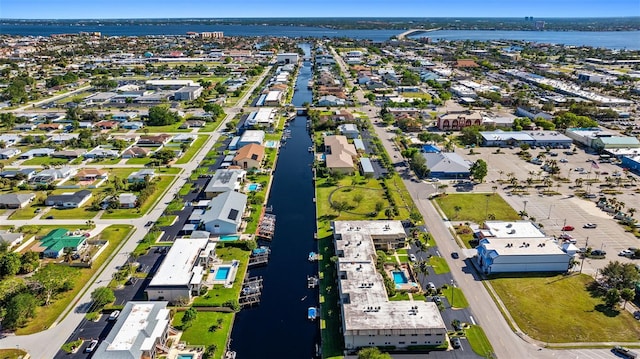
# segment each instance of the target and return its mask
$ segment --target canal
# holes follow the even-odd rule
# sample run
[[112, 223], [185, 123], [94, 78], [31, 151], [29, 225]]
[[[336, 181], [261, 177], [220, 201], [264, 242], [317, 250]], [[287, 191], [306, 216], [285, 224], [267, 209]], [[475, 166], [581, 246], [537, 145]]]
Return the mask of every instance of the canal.
[[[318, 249], [314, 239], [315, 225], [315, 208], [311, 166], [313, 162], [313, 155], [307, 150], [313, 144], [306, 128], [307, 117], [298, 116], [290, 124], [291, 136], [281, 148], [278, 159], [268, 204], [273, 207], [273, 212], [276, 216], [276, 231], [271, 245], [271, 256], [268, 266], [250, 270], [249, 276], [263, 276], [264, 284], [260, 305], [253, 308], [243, 309], [236, 317], [231, 337], [230, 349], [236, 352], [239, 359], [288, 358], [312, 358], [315, 353], [315, 345], [319, 340], [318, 320], [311, 322], [307, 317], [307, 308], [319, 306], [317, 289], [307, 289], [307, 275], [317, 275], [317, 264], [308, 260], [309, 253]], [[312, 67], [308, 61], [300, 68], [297, 85], [292, 102], [296, 107], [312, 100], [312, 94], [307, 85], [312, 76]], [[310, 45], [300, 44], [306, 56], [310, 56]]]

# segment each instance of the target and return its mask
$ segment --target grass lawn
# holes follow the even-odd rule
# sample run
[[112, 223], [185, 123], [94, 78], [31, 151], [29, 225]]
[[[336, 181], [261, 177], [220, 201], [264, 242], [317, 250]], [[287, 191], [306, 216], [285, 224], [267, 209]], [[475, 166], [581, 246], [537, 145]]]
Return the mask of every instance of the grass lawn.
[[52, 208], [46, 213], [45, 217], [52, 216], [56, 219], [90, 219], [96, 216], [98, 212], [89, 210], [90, 206], [86, 205], [83, 207], [78, 208], [62, 209], [58, 209]]
[[222, 285], [214, 285], [213, 289], [209, 291], [203, 296], [196, 298], [193, 303], [194, 307], [203, 306], [211, 306], [215, 307], [220, 306], [229, 300], [237, 301], [242, 287], [242, 283], [246, 273], [250, 252], [235, 247], [227, 246], [216, 248], [216, 255], [224, 261], [229, 262], [234, 259], [239, 260], [240, 262], [232, 288], [226, 288]]
[[450, 270], [446, 261], [444, 258], [435, 256], [431, 256], [429, 259], [429, 263], [432, 267], [435, 274], [442, 274], [450, 272]]
[[148, 126], [140, 130], [135, 131], [138, 133], [145, 133], [145, 130], [149, 130], [146, 132], [152, 133], [175, 132], [189, 132], [192, 130], [190, 129], [181, 129], [179, 128], [182, 124], [185, 121], [180, 121], [171, 125], [161, 126]]
[[175, 163], [178, 164], [188, 163], [202, 147], [205, 143], [208, 140], [209, 136], [200, 135], [191, 143], [189, 147], [185, 152]]
[[490, 343], [481, 327], [476, 325], [471, 325], [470, 328], [465, 330], [465, 335], [470, 344], [473, 351], [477, 354], [483, 357], [489, 357], [490, 354], [493, 353], [493, 349]]
[[427, 93], [417, 92], [404, 92], [400, 95], [403, 97], [408, 98], [417, 98], [424, 99], [428, 101], [430, 101], [432, 97], [431, 96], [431, 95]]
[[[442, 289], [442, 293], [448, 300], [451, 304], [453, 299], [453, 308], [465, 308], [469, 306], [469, 305], [461, 289], [457, 288], [458, 287], [453, 287], [453, 292], [451, 288], [450, 284], [447, 289]], [[453, 293], [453, 297], [452, 296]]]
[[129, 165], [145, 165], [149, 163], [153, 160], [151, 157], [143, 157], [141, 158], [131, 158], [126, 161], [126, 164]]
[[[387, 200], [383, 199], [384, 192], [379, 182], [375, 180], [371, 180], [367, 181], [359, 175], [351, 177], [346, 177], [338, 181], [338, 185], [334, 186], [327, 183], [328, 178], [318, 178], [316, 188], [317, 198], [316, 202], [320, 218], [332, 218], [332, 220], [361, 220], [386, 219], [383, 209], [375, 216], [372, 217], [367, 214], [374, 210], [377, 202], [381, 202], [383, 207], [386, 208], [390, 205]], [[342, 201], [346, 202], [354, 208], [348, 211], [342, 211], [339, 214], [331, 208], [329, 201], [329, 197], [334, 190], [336, 190], [332, 196], [333, 201]], [[355, 202], [354, 197], [359, 194], [363, 197], [359, 204]], [[337, 187], [345, 187], [339, 189]]]
[[27, 353], [26, 351], [18, 349], [0, 349], [0, 358], [5, 359], [21, 359], [25, 357], [26, 357]]
[[[437, 203], [448, 218], [455, 221], [471, 221], [479, 224], [485, 221], [491, 215], [495, 216], [495, 220], [519, 220], [520, 218], [515, 210], [508, 205], [498, 194], [448, 194], [435, 199]], [[459, 211], [455, 210], [456, 206], [459, 207]], [[488, 209], [485, 214], [486, 207]]]
[[193, 186], [193, 184], [189, 182], [188, 182], [178, 191], [179, 195], [184, 196], [188, 195], [191, 190]]
[[[100, 235], [101, 239], [109, 240], [109, 245], [94, 262], [91, 268], [72, 268], [78, 271], [79, 275], [76, 277], [73, 289], [67, 292], [58, 295], [54, 301], [47, 307], [38, 307], [36, 310], [35, 320], [28, 322], [26, 326], [16, 330], [16, 335], [26, 335], [35, 333], [49, 328], [52, 324], [69, 305], [72, 299], [81, 291], [98, 269], [100, 269], [106, 260], [115, 249], [119, 247], [123, 240], [129, 236], [133, 227], [129, 225], [111, 225], [103, 230]], [[58, 228], [61, 226], [51, 226], [45, 229], [36, 226], [37, 234], [44, 230], [44, 235], [54, 228]]]
[[592, 296], [587, 288], [594, 280], [588, 275], [550, 275], [538, 274], [538, 277], [520, 275], [512, 277], [507, 276], [495, 277], [489, 281], [506, 306], [519, 327], [530, 336], [538, 340], [551, 343], [577, 342], [636, 341], [640, 338], [640, 323], [627, 311], [616, 311], [605, 308], [602, 298]]
[[23, 162], [22, 165], [61, 165], [67, 164], [69, 162], [67, 159], [50, 157], [46, 156], [48, 157], [34, 157]]
[[95, 159], [91, 160], [90, 164], [93, 165], [114, 165], [118, 164], [121, 160], [121, 158], [117, 157], [119, 158], [107, 159]]
[[141, 217], [148, 212], [154, 203], [165, 193], [167, 189], [174, 180], [176, 176], [159, 176], [159, 181], [157, 182], [156, 189], [153, 194], [146, 199], [139, 208], [133, 209], [110, 209], [101, 216], [102, 219], [125, 219]]
[[[184, 331], [181, 337], [181, 341], [185, 341], [190, 345], [202, 345], [209, 346], [215, 344], [217, 348], [215, 354], [215, 358], [221, 358], [226, 347], [228, 337], [230, 333], [234, 313], [212, 312], [198, 311], [196, 318], [190, 327]], [[177, 328], [181, 329], [181, 322], [185, 312], [177, 312], [173, 319], [173, 326]], [[220, 329], [211, 330], [219, 324], [217, 324], [221, 318]]]
[[158, 227], [162, 227], [171, 225], [175, 220], [178, 217], [175, 215], [164, 215], [160, 217], [159, 218], [155, 225]]
[[50, 225], [24, 225], [26, 226], [19, 227], [18, 230], [26, 235], [44, 236], [53, 230], [61, 227], [70, 230], [68, 231], [85, 230], [92, 228], [92, 227], [84, 225], [80, 226], [72, 226]]
[[34, 218], [37, 214], [35, 211], [36, 207], [31, 206], [27, 206], [27, 207], [15, 210], [8, 218], [12, 220], [21, 220], [30, 219]]

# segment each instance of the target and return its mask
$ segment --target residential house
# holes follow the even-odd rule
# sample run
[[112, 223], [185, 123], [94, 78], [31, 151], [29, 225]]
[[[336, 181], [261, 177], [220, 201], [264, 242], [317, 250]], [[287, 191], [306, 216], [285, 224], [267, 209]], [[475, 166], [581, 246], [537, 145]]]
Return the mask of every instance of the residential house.
[[460, 68], [476, 68], [480, 66], [472, 59], [458, 59], [457, 61], [456, 59], [455, 67]]
[[94, 181], [98, 179], [103, 179], [108, 177], [108, 172], [104, 170], [93, 168], [84, 168], [78, 172], [75, 177], [78, 181]]
[[237, 233], [240, 227], [247, 202], [247, 195], [234, 191], [227, 191], [213, 198], [210, 203], [210, 207], [202, 216], [202, 226], [209, 232], [213, 234], [233, 234]]
[[246, 171], [238, 169], [218, 169], [208, 183], [204, 190], [205, 198], [210, 199], [222, 193], [229, 191], [239, 191], [243, 182], [245, 181], [246, 175]]
[[23, 123], [15, 125], [13, 129], [17, 131], [32, 131], [36, 129], [37, 127], [37, 125], [33, 123]]
[[172, 135], [164, 134], [160, 134], [156, 135], [149, 135], [141, 136], [137, 143], [138, 146], [162, 146], [168, 143], [173, 137]]
[[118, 198], [119, 207], [122, 208], [135, 208], [137, 204], [138, 198], [135, 194], [131, 193], [121, 193]]
[[53, 158], [60, 158], [72, 160], [73, 159], [81, 157], [86, 153], [86, 149], [73, 149], [71, 150], [65, 150], [57, 151], [51, 154], [52, 159]]
[[127, 182], [130, 183], [144, 182], [148, 177], [149, 181], [155, 177], [155, 170], [151, 169], [141, 169], [141, 170], [131, 173], [127, 178]]
[[265, 132], [261, 130], [246, 130], [240, 137], [236, 146], [240, 148], [249, 144], [253, 144], [262, 145], [264, 141], [265, 137]]
[[130, 301], [125, 304], [118, 318], [106, 337], [94, 351], [93, 357], [97, 359], [119, 358], [144, 359], [156, 359], [167, 354], [169, 349], [167, 343], [169, 336], [178, 332], [171, 327], [171, 312], [167, 307], [168, 302], [164, 301], [158, 302], [138, 302]]
[[46, 206], [53, 206], [59, 208], [78, 208], [85, 204], [92, 196], [92, 192], [88, 190], [81, 190], [74, 193], [64, 193], [60, 195], [51, 195], [46, 198], [45, 203]]
[[206, 122], [201, 120], [187, 120], [182, 124], [181, 124], [179, 128], [181, 129], [200, 128], [204, 127], [206, 124]]
[[0, 159], [9, 159], [21, 153], [22, 152], [20, 149], [16, 148], [7, 148], [3, 149], [0, 149]]
[[37, 170], [33, 168], [22, 168], [24, 169], [16, 170], [5, 170], [1, 172], [0, 173], [0, 177], [3, 178], [13, 179], [17, 177], [28, 180], [32, 178], [37, 172]]
[[34, 157], [47, 157], [51, 155], [51, 154], [55, 152], [55, 150], [50, 148], [35, 148], [37, 149], [32, 149], [20, 154], [19, 153], [18, 159], [30, 159]]
[[9, 248], [16, 246], [20, 244], [21, 244], [24, 239], [24, 235], [21, 232], [15, 233], [5, 230], [0, 230], [0, 243], [6, 244]]
[[43, 255], [48, 258], [58, 258], [64, 254], [65, 249], [69, 249], [71, 252], [76, 253], [82, 250], [86, 245], [87, 237], [83, 236], [72, 236], [68, 235], [69, 231], [63, 228], [59, 228], [49, 232], [47, 235], [40, 240], [40, 247], [44, 248]]
[[58, 168], [52, 168], [43, 170], [34, 175], [29, 181], [30, 183], [35, 184], [48, 184], [52, 183], [56, 181], [64, 180], [72, 176], [76, 173], [76, 169], [66, 166]]
[[4, 143], [5, 148], [11, 147], [18, 144], [22, 141], [22, 136], [17, 134], [3, 133], [5, 134], [0, 134], [0, 143]]
[[333, 95], [327, 95], [325, 96], [321, 96], [318, 101], [318, 106], [330, 106], [328, 107], [335, 106], [344, 106], [346, 105], [346, 101]]
[[119, 124], [117, 121], [109, 120], [103, 120], [98, 122], [93, 126], [96, 128], [103, 130], [114, 130], [118, 128]]
[[266, 95], [265, 99], [264, 100], [264, 105], [267, 106], [281, 106], [284, 95], [285, 94], [281, 91], [269, 91]]
[[143, 128], [144, 127], [144, 123], [139, 121], [125, 121], [127, 122], [122, 122], [119, 126], [120, 128], [128, 130], [139, 130]]
[[343, 135], [348, 138], [354, 139], [359, 137], [360, 134], [358, 129], [356, 125], [354, 124], [343, 124], [338, 126], [338, 131]]
[[341, 135], [337, 135], [333, 136], [324, 136], [325, 156], [325, 162], [328, 169], [333, 172], [337, 172], [351, 174], [354, 172], [354, 158], [357, 158], [357, 152], [354, 145], [349, 143], [346, 137]]
[[122, 154], [121, 157], [125, 159], [132, 158], [143, 158], [148, 156], [151, 151], [150, 149], [142, 147], [134, 146], [127, 148]]
[[0, 209], [17, 209], [26, 207], [34, 198], [35, 200], [35, 194], [31, 193], [9, 193], [7, 194], [0, 194]]
[[39, 130], [46, 131], [51, 131], [60, 130], [64, 127], [63, 124], [59, 123], [42, 123], [37, 125], [37, 129]]
[[185, 301], [190, 302], [193, 297], [199, 295], [202, 286], [209, 272], [208, 268], [215, 257], [215, 251], [216, 243], [210, 242], [208, 236], [205, 238], [177, 238], [172, 245], [157, 271], [151, 280], [145, 291], [149, 300], [157, 300], [161, 301], [166, 300], [173, 303], [180, 301]]
[[275, 109], [271, 108], [261, 108], [257, 111], [254, 111], [249, 114], [245, 120], [244, 125], [246, 127], [258, 126], [265, 127], [273, 127], [275, 120], [276, 113]]
[[193, 134], [183, 133], [179, 134], [176, 134], [171, 140], [171, 142], [180, 143], [191, 143], [197, 139], [197, 135]]
[[119, 152], [115, 150], [106, 148], [103, 148], [99, 146], [82, 155], [85, 158], [93, 158], [91, 159], [100, 158], [116, 158], [119, 156]]
[[49, 142], [59, 145], [63, 145], [69, 141], [77, 139], [80, 135], [76, 133], [62, 133], [60, 134], [56, 134], [48, 135], [47, 137], [49, 138]]
[[261, 145], [256, 144], [252, 144], [246, 145], [240, 148], [233, 159], [233, 165], [239, 166], [243, 169], [257, 169], [261, 168], [262, 163], [265, 153], [265, 147]]

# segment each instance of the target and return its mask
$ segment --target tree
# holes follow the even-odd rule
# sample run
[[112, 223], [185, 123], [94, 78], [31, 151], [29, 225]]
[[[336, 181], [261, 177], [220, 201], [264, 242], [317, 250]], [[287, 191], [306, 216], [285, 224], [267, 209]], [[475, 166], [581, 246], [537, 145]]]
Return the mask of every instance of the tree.
[[612, 288], [607, 291], [604, 299], [607, 306], [611, 308], [615, 308], [615, 306], [619, 303], [621, 298], [619, 289]]
[[3, 328], [14, 329], [25, 325], [29, 319], [34, 317], [37, 303], [35, 297], [29, 293], [21, 293], [11, 298], [6, 306], [6, 312], [2, 322]]
[[182, 319], [182, 330], [184, 330], [190, 327], [193, 321], [196, 319], [197, 315], [197, 311], [195, 308], [191, 307], [190, 308], [186, 310]]
[[487, 164], [484, 160], [480, 159], [479, 159], [471, 166], [470, 171], [470, 173], [476, 181], [483, 182], [483, 180], [486, 176], [488, 172], [487, 165]]
[[44, 305], [48, 306], [53, 298], [58, 293], [72, 288], [74, 278], [78, 275], [78, 271], [74, 268], [52, 264], [49, 264], [44, 267], [34, 274], [32, 278], [36, 284], [40, 286], [42, 297], [43, 295]]
[[95, 310], [100, 309], [107, 304], [114, 302], [116, 298], [113, 290], [107, 287], [98, 287], [91, 293], [91, 297], [94, 303]]
[[633, 301], [635, 298], [635, 290], [630, 288], [625, 288], [620, 291], [620, 296], [623, 301], [624, 299], [624, 303], [623, 308], [625, 308], [628, 301]]
[[370, 348], [365, 348], [361, 349], [358, 353], [358, 359], [391, 359], [392, 357], [387, 353], [381, 353], [379, 349], [376, 347], [368, 347]]
[[633, 263], [621, 263], [618, 261], [613, 261], [606, 265], [601, 271], [603, 278], [604, 284], [609, 287], [621, 290], [625, 288], [634, 288], [635, 283], [640, 282], [640, 274]]
[[151, 157], [159, 160], [161, 164], [165, 165], [175, 158], [175, 152], [172, 150], [168, 148], [162, 148], [164, 149], [157, 150]]
[[462, 209], [462, 207], [458, 205], [456, 205], [455, 207], [454, 205], [455, 217], [456, 218], [457, 218], [459, 214], [459, 213]]
[[430, 170], [427, 166], [426, 160], [420, 153], [416, 152], [412, 156], [409, 161], [410, 167], [419, 178], [424, 178], [430, 175]]
[[171, 111], [170, 110], [168, 105], [160, 105], [149, 108], [149, 113], [148, 118], [147, 125], [152, 126], [164, 126], [173, 124], [179, 121], [180, 119], [179, 115]]
[[331, 201], [330, 206], [332, 209], [338, 213], [338, 217], [341, 213], [341, 212], [347, 210], [349, 206], [348, 207], [348, 203], [341, 201]]
[[3, 277], [11, 276], [17, 274], [21, 267], [21, 260], [20, 255], [14, 252], [6, 254], [0, 258], [0, 275]]

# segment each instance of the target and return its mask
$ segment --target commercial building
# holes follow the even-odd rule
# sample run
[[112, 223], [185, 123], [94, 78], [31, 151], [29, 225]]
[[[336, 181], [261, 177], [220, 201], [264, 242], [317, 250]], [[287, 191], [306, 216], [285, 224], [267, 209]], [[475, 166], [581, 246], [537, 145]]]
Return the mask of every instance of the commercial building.
[[192, 80], [149, 80], [145, 82], [148, 89], [161, 90], [178, 90], [186, 86], [195, 86], [198, 84]]
[[241, 148], [242, 147], [251, 144], [262, 145], [264, 141], [265, 137], [265, 132], [261, 130], [246, 130], [240, 137], [238, 141], [237, 146]]
[[179, 101], [192, 101], [196, 99], [201, 95], [203, 90], [202, 86], [196, 85], [198, 86], [186, 86], [179, 88], [174, 94], [174, 100]]
[[275, 120], [276, 113], [275, 109], [269, 108], [262, 108], [257, 111], [251, 112], [246, 119], [244, 126], [247, 127], [257, 126], [266, 127], [273, 127]]
[[455, 153], [451, 152], [429, 152], [421, 154], [426, 159], [426, 164], [430, 171], [431, 177], [446, 179], [461, 179], [468, 178], [470, 174], [471, 163]]
[[[346, 350], [353, 351], [363, 347], [393, 347], [400, 349], [416, 346], [439, 346], [447, 341], [447, 330], [445, 324], [435, 303], [422, 301], [389, 301], [382, 276], [376, 269], [376, 249], [384, 247], [390, 239], [394, 243], [398, 237], [404, 241], [405, 234], [400, 221], [337, 221], [333, 223], [334, 239], [337, 257], [338, 286], [342, 316], [342, 330]], [[383, 245], [379, 247], [376, 242]]]
[[215, 257], [215, 248], [216, 244], [207, 238], [178, 238], [174, 242], [161, 265], [149, 284], [146, 290], [147, 296], [149, 300], [167, 301], [173, 303], [184, 301], [189, 302], [193, 296], [199, 295], [202, 284], [207, 274], [207, 270], [210, 263]]
[[496, 147], [519, 146], [523, 144], [540, 147], [563, 148], [570, 148], [573, 141], [572, 139], [556, 131], [504, 131], [499, 130], [495, 131], [486, 131], [480, 132], [482, 139], [481, 146], [492, 147]]
[[265, 98], [264, 99], [264, 106], [279, 106], [282, 104], [282, 100], [284, 93], [281, 91], [268, 91]]
[[568, 270], [572, 256], [563, 251], [556, 240], [545, 235], [531, 221], [515, 221], [511, 222], [497, 221], [486, 221], [483, 229], [476, 233], [480, 241], [477, 249], [479, 266], [485, 274], [512, 272], [564, 272]]
[[282, 64], [298, 64], [299, 54], [295, 53], [278, 53], [277, 56], [277, 63]]
[[459, 130], [465, 127], [476, 125], [481, 125], [483, 119], [481, 114], [477, 112], [467, 111], [461, 112], [452, 112], [441, 115], [438, 119], [438, 125], [437, 125], [440, 130]]
[[170, 334], [177, 331], [170, 326], [171, 320], [171, 313], [167, 306], [168, 302], [135, 302], [131, 301], [126, 303], [113, 327], [107, 336], [98, 347], [92, 357], [98, 359], [121, 359], [125, 358], [138, 359], [156, 359], [162, 354], [168, 353], [167, 340]]

